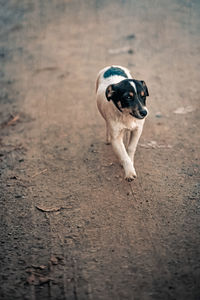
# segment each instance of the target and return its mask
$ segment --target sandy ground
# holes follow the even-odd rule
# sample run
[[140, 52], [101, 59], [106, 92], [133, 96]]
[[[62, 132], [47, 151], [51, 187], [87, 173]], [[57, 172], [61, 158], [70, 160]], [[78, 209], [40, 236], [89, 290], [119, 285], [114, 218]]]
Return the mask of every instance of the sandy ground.
[[[151, 299], [200, 300], [200, 236], [199, 127], [200, 30], [200, 2], [196, 0], [126, 0], [107, 1], [103, 0], [70, 0], [50, 1], [34, 0], [13, 1], [0, 0], [0, 142], [1, 190], [0, 201], [1, 227], [0, 250], [1, 272], [0, 299], [56, 299], [95, 300], [128, 299], [135, 300]], [[105, 123], [97, 111], [94, 90], [96, 75], [103, 66], [117, 64], [128, 67], [136, 79], [146, 80], [150, 94], [147, 103], [150, 113], [137, 149], [135, 165], [138, 177], [133, 183], [124, 182], [123, 172], [110, 146], [105, 145]]]

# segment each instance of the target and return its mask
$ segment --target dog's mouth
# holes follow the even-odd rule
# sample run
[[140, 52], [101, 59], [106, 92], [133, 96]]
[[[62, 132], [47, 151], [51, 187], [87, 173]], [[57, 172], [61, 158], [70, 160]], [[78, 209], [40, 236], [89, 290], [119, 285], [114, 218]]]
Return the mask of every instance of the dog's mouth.
[[138, 119], [143, 119], [147, 116], [147, 112], [148, 111], [144, 110], [140, 112], [132, 112], [134, 111], [130, 112], [130, 115]]

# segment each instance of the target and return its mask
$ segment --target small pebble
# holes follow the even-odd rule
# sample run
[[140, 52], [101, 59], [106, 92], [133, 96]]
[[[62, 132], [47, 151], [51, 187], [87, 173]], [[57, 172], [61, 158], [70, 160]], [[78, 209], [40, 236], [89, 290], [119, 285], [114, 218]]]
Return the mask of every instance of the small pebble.
[[156, 118], [162, 118], [162, 114], [159, 112], [158, 111], [155, 115]]
[[128, 52], [128, 54], [133, 54], [134, 53], [133, 49], [129, 49]]
[[131, 34], [126, 37], [129, 41], [130, 40], [135, 38], [135, 35], [133, 34]]

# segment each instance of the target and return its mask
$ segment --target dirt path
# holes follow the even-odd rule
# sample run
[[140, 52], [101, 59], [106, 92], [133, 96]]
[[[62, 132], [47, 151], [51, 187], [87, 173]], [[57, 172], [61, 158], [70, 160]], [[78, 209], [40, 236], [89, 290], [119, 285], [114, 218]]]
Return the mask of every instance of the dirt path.
[[[199, 170], [199, 89], [200, 61], [199, 57], [200, 5], [198, 0], [173, 0], [114, 1], [94, 0], [28, 1], [0, 1], [0, 101], [1, 107], [0, 111], [1, 219], [1, 270], [0, 299], [11, 299], [79, 299], [107, 300], [116, 299], [151, 300], [158, 299], [200, 299], [200, 285]], [[150, 94], [148, 101], [149, 114], [136, 154], [136, 169], [138, 177], [132, 184], [123, 180], [123, 171], [109, 146], [105, 145], [105, 132], [104, 123], [97, 111], [94, 92], [96, 74], [103, 66], [117, 64], [128, 67], [137, 79], [146, 80]]]

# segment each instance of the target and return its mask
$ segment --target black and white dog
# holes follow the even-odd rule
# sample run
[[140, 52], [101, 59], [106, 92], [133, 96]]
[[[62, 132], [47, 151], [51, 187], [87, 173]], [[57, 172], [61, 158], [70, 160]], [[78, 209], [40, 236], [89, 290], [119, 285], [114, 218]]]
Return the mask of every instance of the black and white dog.
[[[107, 144], [111, 143], [114, 151], [118, 157], [125, 171], [125, 179], [128, 181], [132, 181], [136, 176], [136, 172], [134, 166], [134, 156], [138, 142], [142, 132], [145, 119], [148, 112], [146, 108], [146, 97], [149, 96], [148, 90], [145, 82], [133, 79], [128, 69], [120, 66], [110, 66], [101, 70], [98, 75], [96, 83], [97, 103], [98, 108], [106, 123], [106, 130]], [[131, 132], [129, 144], [126, 151], [123, 141], [123, 137], [125, 130], [129, 130]]]

